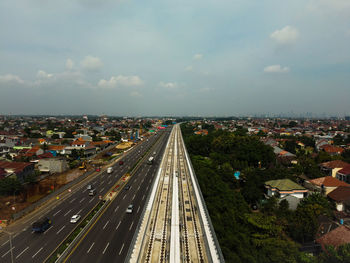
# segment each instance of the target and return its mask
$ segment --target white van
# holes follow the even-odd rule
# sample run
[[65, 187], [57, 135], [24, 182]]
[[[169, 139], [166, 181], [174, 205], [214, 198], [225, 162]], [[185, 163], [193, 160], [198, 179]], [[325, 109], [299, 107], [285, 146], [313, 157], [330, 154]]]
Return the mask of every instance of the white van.
[[108, 167], [107, 169], [107, 173], [110, 174], [113, 172], [113, 167]]

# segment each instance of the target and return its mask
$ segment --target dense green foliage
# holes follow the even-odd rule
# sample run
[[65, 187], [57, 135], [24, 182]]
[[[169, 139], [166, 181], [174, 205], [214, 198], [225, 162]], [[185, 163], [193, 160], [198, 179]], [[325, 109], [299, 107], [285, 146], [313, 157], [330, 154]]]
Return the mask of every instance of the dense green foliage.
[[[287, 200], [280, 201], [276, 198], [265, 199], [264, 193], [266, 192], [264, 185], [265, 181], [286, 178], [297, 182], [297, 174], [306, 174], [316, 178], [322, 176], [317, 165], [318, 161], [328, 158], [329, 156], [321, 154], [320, 160], [313, 159], [306, 155], [297, 144], [296, 140], [290, 140], [289, 147], [299, 154], [299, 164], [293, 167], [285, 167], [278, 163], [271, 147], [266, 145], [260, 141], [259, 136], [247, 136], [245, 130], [241, 128], [232, 133], [220, 130], [216, 131], [213, 127], [203, 125], [202, 129], [206, 128], [209, 132], [207, 136], [195, 135], [194, 131], [199, 128], [184, 123], [181, 127], [186, 145], [188, 150], [217, 236], [226, 262], [301, 262], [305, 263], [326, 262], [327, 255], [321, 254], [320, 259], [299, 252], [299, 243], [313, 241], [318, 227], [318, 216], [323, 215], [330, 216], [331, 212], [330, 204], [325, 197], [319, 194], [313, 194], [302, 200], [295, 211], [289, 210], [289, 204]], [[301, 137], [304, 144], [310, 146], [314, 145], [314, 141], [307, 137]], [[235, 180], [234, 171], [241, 171], [241, 180]], [[333, 256], [339, 258], [346, 258], [344, 254]], [[251, 211], [252, 207], [258, 207], [259, 211]]]
[[22, 188], [22, 186], [20, 182], [15, 178], [7, 177], [5, 178], [0, 180], [0, 195], [13, 195], [16, 191], [20, 191]]

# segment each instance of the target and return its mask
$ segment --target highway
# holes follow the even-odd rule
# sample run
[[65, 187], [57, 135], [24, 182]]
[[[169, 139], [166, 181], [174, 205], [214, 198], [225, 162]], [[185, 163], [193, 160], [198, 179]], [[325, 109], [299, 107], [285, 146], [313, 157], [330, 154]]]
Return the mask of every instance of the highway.
[[[149, 165], [144, 161], [134, 175], [130, 177], [128, 184], [132, 187], [128, 190], [124, 190], [113, 200], [100, 218], [93, 226], [64, 262], [89, 262], [93, 258], [95, 262], [124, 262], [126, 256], [141, 214], [152, 184], [153, 180], [158, 168], [168, 138], [169, 132], [166, 132], [167, 136], [164, 136], [151, 152], [151, 155], [155, 157], [155, 163]], [[127, 214], [126, 209], [132, 203], [134, 207], [132, 214]]]
[[[85, 180], [63, 200], [60, 199], [44, 213], [30, 217], [25, 227], [21, 231], [14, 233], [12, 242], [14, 259], [15, 262], [43, 262], [47, 257], [74, 228], [76, 225], [69, 222], [71, 216], [75, 214], [79, 214], [83, 217], [97, 204], [100, 195], [105, 195], [110, 188], [139, 160], [141, 155], [145, 152], [161, 137], [161, 141], [165, 140], [167, 132], [159, 132], [157, 136], [153, 136], [137, 145], [124, 156], [122, 158], [125, 164], [121, 165], [117, 163], [113, 165], [114, 171], [110, 174], [104, 171], [90, 178], [92, 180]], [[137, 176], [133, 176], [130, 180], [132, 187], [125, 195], [118, 196], [116, 200], [120, 201], [119, 208], [115, 207], [116, 211], [125, 211], [128, 202], [121, 202], [119, 199], [125, 199], [129, 201], [129, 197], [134, 198], [134, 203], [141, 202], [144, 197], [139, 195], [133, 197], [139, 185], [147, 188], [146, 184], [149, 184], [149, 176], [151, 179], [152, 169], [156, 169], [156, 165], [143, 168], [147, 175], [142, 183], [137, 181]], [[31, 224], [39, 218], [45, 215], [53, 221], [52, 226], [42, 234], [33, 233], [31, 229]], [[0, 262], [11, 262], [9, 242], [2, 238], [2, 243], [0, 243]], [[92, 184], [98, 193], [93, 197], [89, 196], [86, 188], [87, 184]], [[109, 229], [113, 222], [108, 222], [103, 228]], [[121, 222], [119, 228], [125, 230], [125, 226]], [[89, 262], [77, 260], [76, 262]], [[141, 189], [145, 193], [144, 188]], [[138, 205], [134, 208], [138, 209]], [[139, 214], [135, 211], [135, 215]], [[97, 243], [96, 247], [100, 247]]]

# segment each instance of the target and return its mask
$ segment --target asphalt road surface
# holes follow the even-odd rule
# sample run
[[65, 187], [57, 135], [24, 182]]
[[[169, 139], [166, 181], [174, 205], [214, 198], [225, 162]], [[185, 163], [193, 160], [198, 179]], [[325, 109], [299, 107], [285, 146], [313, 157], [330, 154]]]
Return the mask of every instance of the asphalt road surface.
[[[161, 132], [137, 145], [126, 155], [120, 159], [124, 161], [123, 166], [116, 163], [113, 167], [113, 171], [110, 175], [105, 171], [92, 178], [91, 181], [85, 181], [66, 198], [63, 200], [57, 200], [54, 206], [50, 208], [50, 211], [44, 214], [38, 215], [29, 221], [27, 227], [16, 233], [14, 233], [12, 242], [14, 262], [43, 262], [47, 257], [75, 227], [75, 224], [70, 223], [71, 216], [75, 214], [80, 214], [82, 218], [97, 204], [99, 195], [105, 195], [110, 188], [139, 160], [143, 153], [147, 151], [161, 136], [162, 142], [169, 134], [167, 130], [166, 132]], [[52, 220], [52, 226], [43, 233], [39, 234], [32, 231], [31, 226], [38, 218], [45, 215]], [[0, 262], [11, 262], [9, 241], [7, 240], [0, 244]], [[88, 196], [87, 184], [93, 185], [97, 192], [95, 196]], [[132, 188], [127, 193], [129, 201], [130, 194], [134, 192], [139, 187], [132, 184]], [[120, 203], [120, 209], [125, 211], [125, 207], [126, 201]], [[133, 183], [137, 176], [133, 176], [130, 180], [130, 183]], [[158, 165], [153, 165], [148, 167], [153, 170]], [[77, 262], [91, 262], [78, 260]], [[116, 200], [123, 197], [121, 194]], [[105, 228], [110, 227], [108, 222]], [[137, 198], [135, 196], [135, 206]], [[162, 136], [163, 133], [168, 135]], [[149, 182], [144, 180], [143, 183]], [[115, 204], [119, 202], [112, 202]]]

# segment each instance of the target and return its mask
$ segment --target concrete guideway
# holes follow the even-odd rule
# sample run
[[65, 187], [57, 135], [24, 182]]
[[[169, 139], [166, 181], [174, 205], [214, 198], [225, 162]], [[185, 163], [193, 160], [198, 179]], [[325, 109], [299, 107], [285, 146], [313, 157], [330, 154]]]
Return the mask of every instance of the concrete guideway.
[[136, 237], [134, 245], [130, 253], [130, 262], [168, 262], [172, 263], [183, 262], [223, 262], [223, 257], [220, 257], [221, 252], [212, 229], [205, 206], [190, 163], [182, 137], [179, 125], [175, 125], [170, 135], [163, 159], [157, 175], [156, 184], [154, 184], [148, 206], [143, 215], [143, 219]]

